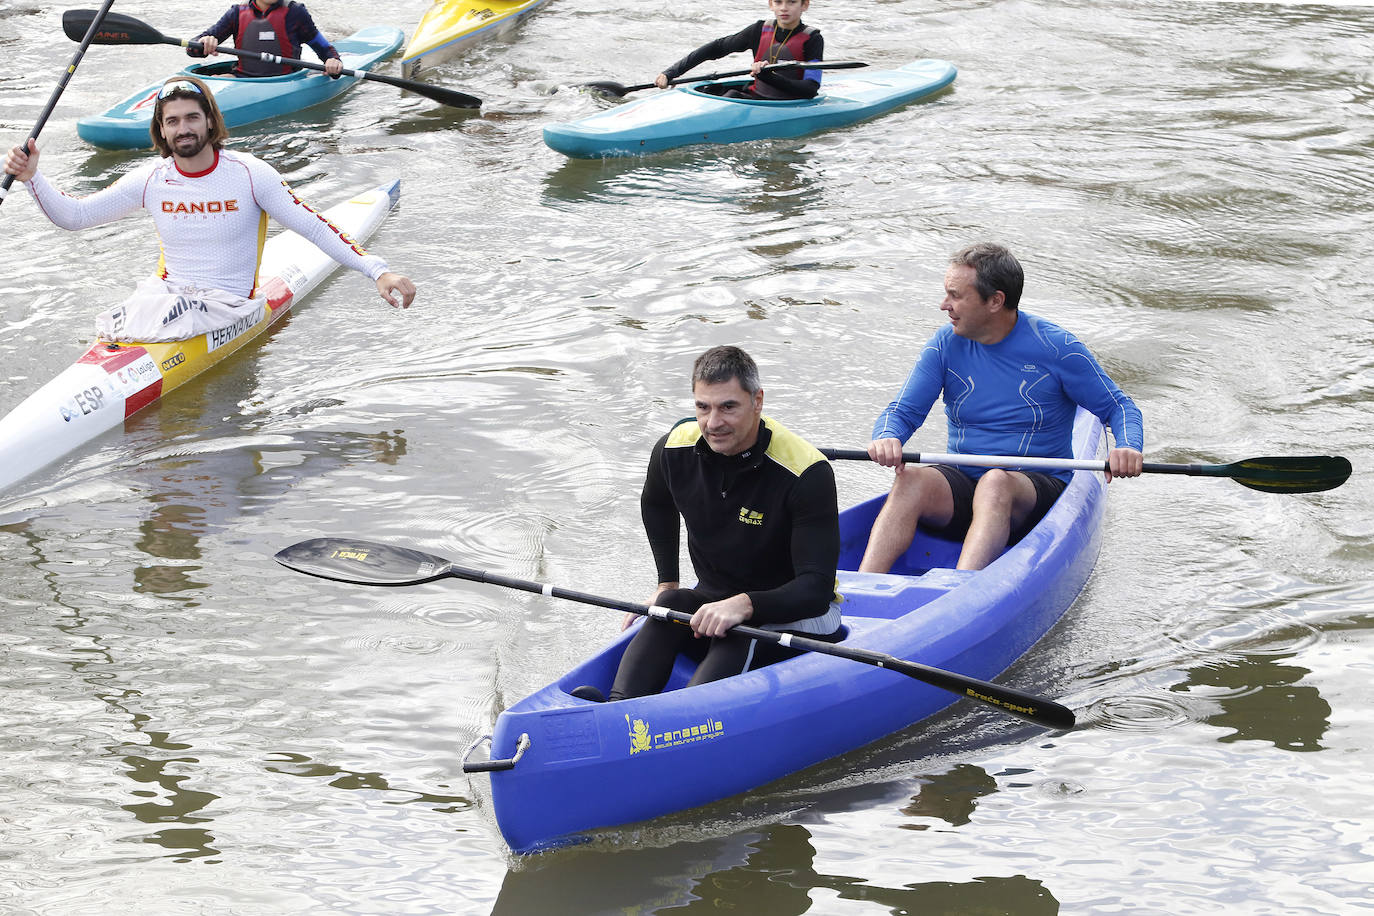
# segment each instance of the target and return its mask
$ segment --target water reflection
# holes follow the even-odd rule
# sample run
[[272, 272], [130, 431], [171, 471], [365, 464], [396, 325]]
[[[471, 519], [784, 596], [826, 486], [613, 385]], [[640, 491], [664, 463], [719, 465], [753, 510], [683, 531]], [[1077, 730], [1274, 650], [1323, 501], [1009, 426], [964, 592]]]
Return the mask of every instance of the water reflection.
[[[731, 221], [782, 223], [810, 211], [823, 212], [824, 188], [812, 152], [780, 144], [760, 143], [723, 151], [691, 148], [645, 157], [636, 156], [589, 160], [568, 159], [545, 177], [543, 201], [566, 209], [566, 204], [592, 200], [639, 202], [647, 196], [716, 205], [725, 208], [717, 215]], [[664, 233], [672, 233], [673, 226], [662, 226]]]
[[1172, 688], [1180, 692], [1199, 691], [1206, 695], [1219, 689], [1225, 692], [1218, 701], [1222, 711], [1207, 717], [1208, 724], [1230, 729], [1232, 733], [1219, 739], [1223, 743], [1242, 741], [1264, 741], [1286, 751], [1317, 751], [1323, 749], [1322, 740], [1330, 725], [1331, 707], [1315, 686], [1298, 686], [1298, 682], [1311, 673], [1309, 669], [1280, 663], [1281, 659], [1292, 657], [1244, 656], [1236, 659], [1215, 659], [1187, 670], [1187, 681]]
[[741, 834], [717, 841], [678, 844], [662, 849], [639, 849], [608, 853], [569, 853], [544, 857], [529, 867], [508, 872], [492, 912], [493, 916], [540, 913], [595, 914], [689, 914], [727, 911], [768, 916], [788, 916], [817, 911], [825, 900], [836, 899], [873, 902], [895, 913], [1012, 913], [1032, 915], [1058, 913], [1060, 904], [1041, 882], [1024, 876], [986, 877], [967, 882], [917, 881], [897, 887], [876, 886], [859, 877], [825, 874], [815, 871], [816, 850], [810, 831], [799, 825], [775, 825], [757, 833]]
[[[264, 802], [261, 783], [225, 778], [226, 753], [261, 772], [323, 781], [320, 797], [327, 799], [332, 790], [380, 795], [387, 805], [419, 805], [437, 815], [465, 812], [474, 804], [464, 795], [414, 788], [384, 773], [331, 764], [302, 753], [283, 749], [243, 757], [221, 745], [227, 715], [239, 726], [243, 716], [261, 715], [264, 700], [244, 701], [253, 694], [252, 686], [216, 669], [223, 662], [210, 647], [228, 638], [228, 630], [205, 629], [202, 623], [179, 628], [180, 608], [167, 609], [165, 598], [149, 604], [109, 603], [110, 594], [98, 593], [96, 603], [85, 608], [64, 593], [72, 579], [66, 552], [50, 551], [42, 535], [27, 523], [0, 528], [12, 538], [11, 557], [26, 549], [28, 569], [39, 570], [49, 595], [41, 606], [57, 636], [27, 640], [70, 673], [49, 681], [57, 696], [24, 693], [24, 681], [7, 685], [13, 700], [34, 715], [56, 715], [68, 723], [54, 740], [25, 749], [35, 762], [68, 757], [73, 733], [91, 747], [90, 763], [94, 775], [68, 773], [47, 803], [51, 810], [30, 813], [33, 824], [70, 822], [73, 807], [82, 810], [98, 800], [98, 808], [122, 811], [148, 830], [121, 829], [119, 841], [153, 845], [175, 862], [220, 862], [226, 847], [214, 827], [229, 799], [236, 817]], [[163, 662], [169, 637], [183, 650], [170, 668]], [[180, 542], [177, 550], [199, 556], [195, 537]]]
[[[146, 487], [146, 499], [153, 509], [138, 526], [140, 535], [133, 545], [149, 556], [175, 562], [142, 564], [134, 568], [135, 591], [163, 596], [200, 590], [208, 584], [192, 576], [201, 566], [186, 562], [201, 559], [200, 539], [227, 530], [270, 507], [275, 499], [296, 485], [353, 465], [377, 462], [394, 465], [406, 454], [407, 444], [401, 430], [370, 433], [336, 432], [304, 432], [266, 444], [237, 442], [229, 448], [198, 455], [143, 462], [134, 470], [135, 480], [155, 476], [156, 482]], [[212, 437], [203, 444], [218, 449]]]
[[394, 793], [395, 797], [388, 800], [393, 804], [419, 804], [428, 806], [436, 813], [446, 814], [465, 810], [473, 806], [473, 802], [465, 796], [428, 792], [396, 786], [381, 772], [353, 770], [315, 760], [306, 755], [287, 751], [270, 752], [265, 771], [309, 779], [324, 779], [330, 787], [351, 791], [370, 791]]
[[[139, 822], [154, 825], [172, 823], [187, 825], [212, 822], [212, 818], [196, 812], [204, 812], [219, 796], [211, 793], [183, 786], [194, 775], [174, 772], [194, 767], [200, 762], [194, 757], [172, 757], [160, 759], [130, 754], [121, 758], [128, 766], [125, 776], [135, 783], [148, 785], [153, 788], [131, 790], [131, 795], [152, 800], [121, 805], [123, 809], [130, 812]], [[152, 832], [142, 838], [143, 842], [163, 847], [182, 861], [221, 855], [221, 850], [214, 846], [216, 839], [207, 827], [166, 827]], [[165, 749], [168, 745], [153, 743], [154, 748]], [[185, 749], [189, 745], [175, 744], [170, 746]], [[159, 734], [150, 730], [144, 733], [151, 736]]]
[[[914, 817], [936, 818], [954, 826], [961, 826], [970, 822], [979, 798], [994, 794], [998, 788], [997, 780], [978, 765], [958, 764], [946, 773], [920, 778], [921, 788], [908, 805], [901, 808], [901, 813]], [[925, 830], [928, 824], [903, 824], [909, 829]]]
[[[183, 860], [220, 855], [209, 830], [192, 825], [207, 823], [212, 819], [203, 813], [220, 796], [188, 784], [199, 758], [185, 754], [193, 747], [173, 737], [173, 731], [154, 713], [147, 711], [144, 692], [133, 686], [120, 686], [118, 681], [132, 676], [137, 667], [117, 651], [121, 639], [102, 632], [103, 626], [65, 596], [61, 563], [50, 563], [42, 537], [26, 524], [6, 526], [4, 530], [19, 536], [33, 556], [31, 566], [41, 570], [52, 596], [46, 606], [59, 616], [52, 625], [64, 638], [65, 654], [61, 656], [75, 677], [102, 706], [134, 733], [128, 739], [103, 745], [101, 757], [120, 761], [124, 766], [123, 776], [134, 786], [120, 791], [135, 800], [118, 805], [140, 822], [161, 828], [141, 837], [142, 842], [160, 846]], [[166, 824], [184, 825], [174, 829]]]

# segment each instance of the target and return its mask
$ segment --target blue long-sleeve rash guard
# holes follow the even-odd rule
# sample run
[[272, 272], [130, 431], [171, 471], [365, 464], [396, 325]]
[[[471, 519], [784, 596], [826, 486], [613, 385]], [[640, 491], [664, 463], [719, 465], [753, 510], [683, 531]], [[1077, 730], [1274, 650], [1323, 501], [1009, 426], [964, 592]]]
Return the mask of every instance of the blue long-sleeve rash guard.
[[[1076, 407], [1080, 405], [1097, 416], [1112, 432], [1117, 444], [1143, 451], [1143, 419], [1137, 406], [1105, 372], [1087, 348], [1073, 334], [1042, 318], [1021, 312], [1011, 333], [997, 344], [983, 344], [956, 335], [948, 323], [935, 333], [927, 344], [898, 397], [881, 413], [873, 427], [873, 439], [895, 438], [905, 442], [925, 420], [936, 398], [943, 394], [948, 422], [948, 449], [949, 453], [1061, 457], [1072, 456], [1072, 429]], [[1068, 481], [1072, 472], [1060, 470], [1052, 474]], [[966, 468], [970, 476], [979, 477], [985, 469]]]

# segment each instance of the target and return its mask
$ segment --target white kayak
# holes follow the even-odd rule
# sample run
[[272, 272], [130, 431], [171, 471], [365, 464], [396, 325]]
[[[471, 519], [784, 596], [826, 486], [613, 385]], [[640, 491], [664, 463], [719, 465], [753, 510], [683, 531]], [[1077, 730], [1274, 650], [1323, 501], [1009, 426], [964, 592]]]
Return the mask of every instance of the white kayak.
[[[116, 343], [98, 339], [74, 364], [31, 395], [0, 420], [0, 492], [7, 489], [106, 432], [121, 426], [124, 420], [231, 355], [262, 334], [340, 265], [304, 237], [285, 231], [265, 243], [260, 271], [259, 295], [267, 300], [230, 326], [182, 341], [149, 343]], [[399, 199], [399, 179], [364, 192], [324, 211], [331, 223], [360, 243], [373, 233]]]

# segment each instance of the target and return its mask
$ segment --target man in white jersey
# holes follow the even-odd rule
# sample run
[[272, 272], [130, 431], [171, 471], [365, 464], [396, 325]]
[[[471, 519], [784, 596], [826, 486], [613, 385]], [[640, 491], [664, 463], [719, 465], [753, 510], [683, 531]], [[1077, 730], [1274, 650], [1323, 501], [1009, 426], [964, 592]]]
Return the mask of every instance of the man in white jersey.
[[[258, 275], [269, 215], [283, 226], [306, 238], [342, 265], [373, 279], [381, 296], [395, 307], [409, 308], [417, 289], [406, 276], [389, 271], [385, 260], [369, 253], [312, 208], [300, 201], [273, 167], [251, 155], [222, 148], [228, 133], [212, 94], [198, 78], [181, 76], [164, 83], [155, 105], [151, 128], [152, 142], [162, 157], [139, 166], [108, 187], [84, 199], [71, 198], [51, 185], [38, 169], [39, 151], [35, 142], [10, 150], [3, 168], [27, 185], [37, 205], [54, 224], [67, 229], [81, 229], [113, 221], [141, 208], [151, 212], [162, 244], [155, 291], [174, 294], [191, 290], [230, 309], [257, 295]], [[127, 305], [133, 310], [147, 291], [147, 282]]]

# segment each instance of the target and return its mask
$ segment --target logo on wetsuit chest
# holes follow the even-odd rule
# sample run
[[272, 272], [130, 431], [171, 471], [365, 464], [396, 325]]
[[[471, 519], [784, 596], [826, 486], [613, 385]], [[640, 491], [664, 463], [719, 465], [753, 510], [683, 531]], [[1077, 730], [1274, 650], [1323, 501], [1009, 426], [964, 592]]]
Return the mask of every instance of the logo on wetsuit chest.
[[764, 522], [764, 513], [741, 506], [738, 521], [744, 524], [758, 526], [762, 526]]
[[236, 199], [221, 201], [193, 202], [188, 204], [184, 202], [162, 201], [161, 206], [162, 212], [185, 215], [200, 214], [213, 214], [239, 211], [239, 207]]

